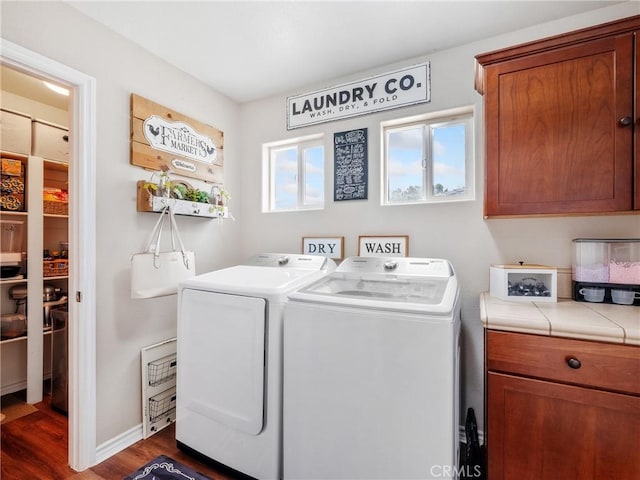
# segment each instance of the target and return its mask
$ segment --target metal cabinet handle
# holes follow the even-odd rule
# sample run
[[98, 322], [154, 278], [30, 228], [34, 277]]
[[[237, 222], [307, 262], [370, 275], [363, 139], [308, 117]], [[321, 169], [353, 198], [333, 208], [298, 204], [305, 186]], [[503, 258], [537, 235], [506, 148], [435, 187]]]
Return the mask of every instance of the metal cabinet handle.
[[630, 116], [624, 116], [626, 117], [622, 117], [618, 122], [619, 125], [623, 127], [625, 127], [629, 126], [633, 124], [633, 118]]
[[576, 358], [571, 356], [566, 359], [567, 364], [570, 368], [574, 369], [578, 369], [581, 367], [581, 363], [579, 359]]
[[63, 141], [68, 142], [69, 140], [69, 136], [67, 135], [63, 135], [62, 137]]

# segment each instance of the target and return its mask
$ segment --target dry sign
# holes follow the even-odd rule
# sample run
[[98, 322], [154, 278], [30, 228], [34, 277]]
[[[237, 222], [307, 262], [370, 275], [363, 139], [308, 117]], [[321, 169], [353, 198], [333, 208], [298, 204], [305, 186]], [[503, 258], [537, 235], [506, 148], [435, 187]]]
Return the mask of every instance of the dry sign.
[[362, 80], [310, 93], [287, 98], [287, 130], [335, 120], [422, 103], [430, 102], [430, 62]]
[[155, 171], [166, 169], [179, 175], [215, 183], [223, 184], [223, 146], [224, 136], [223, 132], [137, 95], [131, 94], [131, 164]]
[[344, 239], [343, 235], [338, 237], [303, 237], [302, 242], [302, 246], [303, 254], [322, 256], [337, 260], [343, 259], [344, 245]]

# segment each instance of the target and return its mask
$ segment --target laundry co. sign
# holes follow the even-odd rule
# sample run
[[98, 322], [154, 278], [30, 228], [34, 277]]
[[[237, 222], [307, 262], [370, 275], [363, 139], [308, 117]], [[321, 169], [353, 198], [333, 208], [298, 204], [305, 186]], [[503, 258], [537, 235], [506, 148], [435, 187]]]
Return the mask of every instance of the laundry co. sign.
[[310, 93], [287, 98], [287, 130], [345, 118], [422, 103], [430, 102], [430, 62], [362, 80]]

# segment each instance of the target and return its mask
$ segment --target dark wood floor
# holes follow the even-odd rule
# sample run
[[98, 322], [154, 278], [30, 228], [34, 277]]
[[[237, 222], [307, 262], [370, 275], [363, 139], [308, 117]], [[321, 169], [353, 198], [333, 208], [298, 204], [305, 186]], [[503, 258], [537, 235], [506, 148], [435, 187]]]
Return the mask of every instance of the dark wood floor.
[[166, 455], [215, 480], [238, 480], [247, 477], [242, 477], [200, 461], [178, 449], [175, 440], [175, 426], [171, 425], [147, 439], [138, 442], [101, 463], [82, 472], [76, 472], [68, 467], [68, 451], [67, 418], [51, 409], [47, 398], [45, 401], [36, 405], [39, 411], [3, 424], [0, 428], [0, 480], [121, 480], [159, 455]]
[[123, 451], [86, 471], [78, 473], [68, 467], [68, 451], [67, 418], [51, 409], [46, 401], [36, 405], [39, 411], [3, 424], [0, 428], [0, 479], [5, 480], [61, 480], [65, 479], [82, 480], [122, 480], [122, 479], [159, 455], [165, 455], [174, 459], [215, 480], [235, 480], [237, 477], [201, 462], [179, 450], [176, 445], [174, 424], [147, 439], [140, 441]]

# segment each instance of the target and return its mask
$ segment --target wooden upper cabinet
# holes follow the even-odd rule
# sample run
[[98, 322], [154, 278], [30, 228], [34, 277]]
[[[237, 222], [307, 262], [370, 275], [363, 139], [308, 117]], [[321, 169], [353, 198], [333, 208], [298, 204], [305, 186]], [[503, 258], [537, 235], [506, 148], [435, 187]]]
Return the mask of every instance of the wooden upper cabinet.
[[634, 28], [640, 30], [640, 16], [634, 18], [476, 57], [478, 68], [476, 87], [484, 96], [486, 162], [485, 193], [485, 216], [531, 215], [544, 214], [562, 215], [630, 211], [640, 207], [639, 181], [634, 179], [634, 163], [637, 152], [638, 108], [634, 108], [634, 54], [634, 45], [638, 42]]

